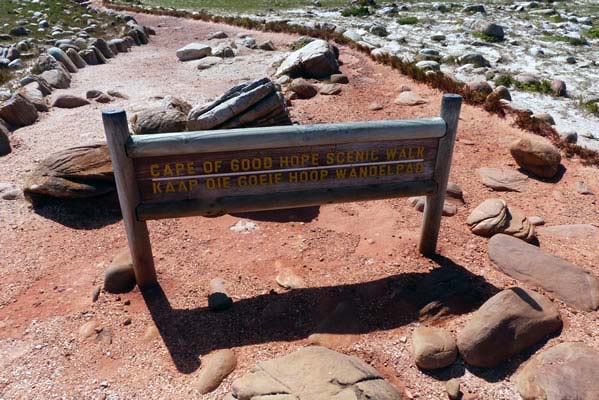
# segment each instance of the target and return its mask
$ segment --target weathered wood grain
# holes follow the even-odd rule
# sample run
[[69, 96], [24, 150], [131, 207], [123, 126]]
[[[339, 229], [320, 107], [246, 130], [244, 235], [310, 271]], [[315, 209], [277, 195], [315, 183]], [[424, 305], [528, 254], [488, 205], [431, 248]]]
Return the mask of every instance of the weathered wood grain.
[[420, 252], [425, 255], [430, 256], [435, 254], [436, 250], [442, 215], [452, 159], [462, 101], [462, 97], [455, 94], [447, 94], [443, 96], [441, 111], [441, 117], [445, 122], [447, 126], [447, 133], [439, 142], [439, 146], [434, 174], [434, 179], [438, 185], [438, 189], [436, 193], [427, 195], [424, 212], [424, 217], [419, 248]]
[[446, 134], [446, 122], [439, 117], [429, 119], [388, 121], [376, 121], [334, 124], [302, 125], [191, 132], [147, 135], [133, 135], [127, 145], [127, 153], [129, 157], [136, 158], [208, 153], [228, 151], [237, 151], [289, 147], [327, 145], [335, 144], [375, 142], [432, 138], [440, 138]]
[[137, 215], [140, 220], [148, 220], [195, 216], [217, 216], [229, 213], [291, 208], [344, 202], [374, 200], [399, 197], [434, 193], [437, 189], [437, 184], [431, 180], [426, 181], [395, 183], [388, 184], [320, 189], [282, 193], [275, 192], [266, 194], [225, 197], [210, 200], [206, 199], [180, 200], [175, 202], [154, 204], [150, 203], [141, 204], [137, 209]]
[[132, 159], [128, 158], [125, 153], [125, 144], [129, 137], [128, 125], [125, 111], [121, 109], [103, 111], [102, 115], [105, 133], [111, 157], [120, 205], [134, 268], [137, 284], [143, 289], [157, 284], [157, 280], [150, 241], [146, 223], [138, 220], [135, 214], [135, 209], [140, 202], [139, 193], [136, 182], [134, 168]]

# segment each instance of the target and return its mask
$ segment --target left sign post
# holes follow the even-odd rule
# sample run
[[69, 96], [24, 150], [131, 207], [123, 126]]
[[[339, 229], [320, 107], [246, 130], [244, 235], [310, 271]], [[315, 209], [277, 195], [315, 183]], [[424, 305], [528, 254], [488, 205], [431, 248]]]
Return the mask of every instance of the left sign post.
[[126, 154], [126, 144], [130, 137], [125, 110], [120, 109], [105, 110], [102, 115], [106, 138], [112, 161], [112, 165], [121, 209], [134, 269], [137, 284], [142, 289], [157, 285], [157, 281], [148, 229], [145, 221], [139, 221], [136, 215], [136, 208], [140, 201], [133, 162]]

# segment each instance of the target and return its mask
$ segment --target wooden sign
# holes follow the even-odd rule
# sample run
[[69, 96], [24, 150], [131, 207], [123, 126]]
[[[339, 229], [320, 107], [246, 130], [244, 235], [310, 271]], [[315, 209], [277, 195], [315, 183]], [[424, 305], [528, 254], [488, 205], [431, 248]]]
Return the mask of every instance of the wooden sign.
[[462, 97], [455, 95], [444, 95], [441, 117], [427, 119], [258, 128], [130, 136], [124, 110], [110, 110], [103, 113], [106, 135], [111, 155], [117, 188], [138, 284], [142, 287], [156, 284], [156, 277], [145, 220], [201, 215], [216, 216], [228, 213], [299, 207], [333, 203], [417, 195], [427, 195], [420, 249], [423, 254], [431, 255], [435, 252]]

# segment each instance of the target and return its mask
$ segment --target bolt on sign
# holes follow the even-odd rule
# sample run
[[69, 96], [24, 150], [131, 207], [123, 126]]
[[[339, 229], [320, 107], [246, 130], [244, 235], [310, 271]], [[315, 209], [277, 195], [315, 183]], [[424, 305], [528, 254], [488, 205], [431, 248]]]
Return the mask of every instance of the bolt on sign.
[[427, 195], [420, 244], [420, 252], [429, 256], [435, 253], [462, 99], [459, 95], [444, 95], [440, 117], [427, 119], [289, 126], [142, 135], [129, 135], [126, 115], [123, 110], [110, 110], [103, 112], [104, 127], [111, 156], [119, 198], [137, 281], [141, 288], [157, 283], [150, 242], [146, 224], [147, 220], [193, 216], [216, 216], [228, 213], [277, 209], [418, 195]]

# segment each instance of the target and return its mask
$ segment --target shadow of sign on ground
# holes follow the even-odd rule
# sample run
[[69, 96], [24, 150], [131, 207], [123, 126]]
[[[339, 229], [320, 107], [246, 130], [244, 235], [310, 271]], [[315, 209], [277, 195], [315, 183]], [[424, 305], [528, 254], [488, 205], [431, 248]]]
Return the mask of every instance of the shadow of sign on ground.
[[[335, 286], [296, 289], [280, 294], [266, 294], [236, 301], [231, 309], [216, 313], [205, 307], [193, 309], [173, 309], [167, 295], [160, 286], [142, 291], [149, 310], [176, 367], [181, 373], [192, 373], [200, 367], [200, 357], [214, 350], [271, 342], [301, 340], [315, 333], [326, 333], [342, 335], [355, 335], [394, 329], [418, 320], [429, 321], [470, 312], [476, 309], [487, 299], [499, 291], [496, 287], [447, 258], [437, 256], [436, 261], [439, 267], [428, 273], [404, 273], [373, 281]], [[326, 323], [332, 313], [341, 303], [345, 311], [335, 317], [334, 323]]]

